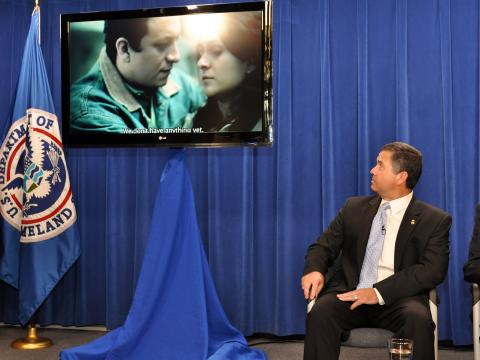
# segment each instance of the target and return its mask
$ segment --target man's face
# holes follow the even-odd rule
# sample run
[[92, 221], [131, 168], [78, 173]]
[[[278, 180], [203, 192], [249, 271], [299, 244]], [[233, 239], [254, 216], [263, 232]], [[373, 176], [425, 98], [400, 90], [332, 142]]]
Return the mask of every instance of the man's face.
[[376, 161], [376, 165], [371, 169], [370, 173], [372, 174], [371, 187], [372, 190], [377, 193], [381, 196], [384, 196], [389, 194], [398, 187], [401, 181], [401, 173], [396, 174], [392, 166], [391, 157], [393, 152], [387, 151], [381, 151], [378, 156]]
[[180, 60], [180, 54], [177, 46], [176, 41], [180, 33], [180, 22], [178, 18], [174, 17], [161, 17], [147, 19], [147, 27], [148, 31], [140, 41], [139, 52], [129, 48], [129, 62], [124, 63], [122, 74], [128, 81], [135, 85], [145, 88], [157, 88], [165, 85], [173, 65]]

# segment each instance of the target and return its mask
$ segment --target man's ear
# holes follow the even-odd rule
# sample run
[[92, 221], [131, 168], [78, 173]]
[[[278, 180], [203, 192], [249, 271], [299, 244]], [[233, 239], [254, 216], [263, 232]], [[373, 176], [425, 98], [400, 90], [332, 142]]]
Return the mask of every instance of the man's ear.
[[123, 62], [130, 62], [130, 48], [128, 40], [122, 37], [121, 37], [117, 39], [115, 44], [117, 53], [117, 60]]
[[407, 183], [408, 175], [407, 171], [401, 171], [401, 172], [397, 174], [397, 184]]

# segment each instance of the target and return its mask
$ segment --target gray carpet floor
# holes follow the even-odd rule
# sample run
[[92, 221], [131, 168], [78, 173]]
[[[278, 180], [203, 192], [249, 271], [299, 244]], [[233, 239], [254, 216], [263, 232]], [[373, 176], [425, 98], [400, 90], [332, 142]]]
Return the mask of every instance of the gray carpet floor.
[[[26, 335], [26, 330], [16, 327], [0, 326], [0, 360], [55, 360], [59, 358], [59, 352], [63, 349], [80, 345], [92, 341], [106, 333], [98, 331], [70, 330], [52, 329], [43, 329], [39, 331], [39, 336], [50, 338], [54, 343], [53, 347], [47, 349], [37, 350], [15, 350], [10, 347], [10, 343], [15, 339]], [[272, 343], [267, 339], [253, 338], [250, 342], [253, 347], [264, 350], [267, 354], [270, 360], [301, 360], [303, 353], [303, 343], [299, 341], [278, 342]], [[340, 360], [384, 360], [388, 359], [388, 354], [385, 349], [362, 349], [347, 347], [342, 347]], [[473, 360], [473, 352], [469, 350], [440, 349], [439, 360]]]

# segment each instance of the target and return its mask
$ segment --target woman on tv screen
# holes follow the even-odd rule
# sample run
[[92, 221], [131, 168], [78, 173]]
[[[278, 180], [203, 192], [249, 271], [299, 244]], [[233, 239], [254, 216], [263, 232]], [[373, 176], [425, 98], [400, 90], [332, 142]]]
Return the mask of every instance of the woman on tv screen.
[[197, 65], [202, 87], [208, 100], [205, 106], [199, 110], [194, 120], [194, 127], [201, 128], [206, 132], [251, 131], [262, 131], [262, 96], [261, 21], [261, 14], [257, 12], [245, 12], [243, 13], [228, 13], [208, 15], [210, 31], [204, 31], [198, 44], [198, 57]]

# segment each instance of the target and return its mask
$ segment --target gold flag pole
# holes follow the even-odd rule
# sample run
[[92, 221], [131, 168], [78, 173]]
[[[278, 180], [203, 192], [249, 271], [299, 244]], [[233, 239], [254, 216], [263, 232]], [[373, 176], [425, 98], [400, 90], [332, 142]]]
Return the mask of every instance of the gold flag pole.
[[46, 338], [42, 338], [37, 336], [36, 326], [34, 321], [30, 321], [28, 328], [28, 333], [26, 337], [17, 339], [11, 343], [11, 347], [15, 349], [24, 350], [33, 350], [46, 348], [50, 347], [54, 344], [50, 339]]

